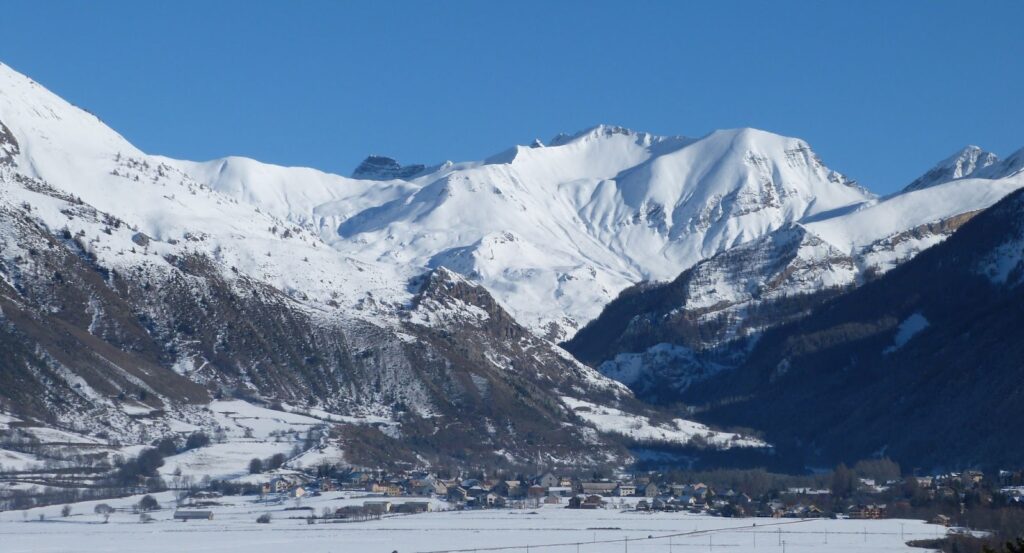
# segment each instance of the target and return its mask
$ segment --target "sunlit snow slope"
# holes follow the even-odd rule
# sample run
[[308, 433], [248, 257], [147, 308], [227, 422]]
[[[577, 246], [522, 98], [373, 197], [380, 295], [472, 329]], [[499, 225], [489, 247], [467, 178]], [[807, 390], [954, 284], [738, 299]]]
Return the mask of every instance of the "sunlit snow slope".
[[558, 136], [547, 145], [517, 146], [481, 162], [444, 163], [408, 180], [356, 180], [306, 169], [275, 167], [239, 157], [197, 163], [166, 160], [216, 190], [311, 231], [340, 252], [391, 272], [397, 286], [428, 268], [445, 266], [485, 285], [522, 323], [543, 334], [562, 339], [593, 317], [622, 289], [641, 280], [663, 280], [720, 251], [763, 235], [790, 222], [870, 200], [873, 196], [824, 165], [804, 141], [751, 129], [718, 131], [700, 139], [654, 136], [617, 127], [599, 126], [572, 136]]

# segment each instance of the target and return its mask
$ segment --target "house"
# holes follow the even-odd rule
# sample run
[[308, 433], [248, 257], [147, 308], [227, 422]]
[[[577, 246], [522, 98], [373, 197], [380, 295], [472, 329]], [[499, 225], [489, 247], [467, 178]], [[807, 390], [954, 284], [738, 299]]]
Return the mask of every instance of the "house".
[[535, 485], [547, 488], [559, 486], [560, 482], [558, 478], [551, 473], [548, 472], [542, 475], [534, 477], [533, 482]]
[[622, 483], [619, 483], [617, 487], [614, 489], [613, 494], [618, 497], [631, 497], [636, 495], [636, 489], [635, 485]]
[[618, 485], [619, 484], [611, 482], [581, 482], [580, 487], [582, 494], [590, 496], [590, 495], [611, 496]]
[[933, 524], [941, 525], [948, 528], [951, 524], [951, 517], [941, 514], [937, 514], [930, 522]]
[[192, 520], [213, 520], [213, 511], [177, 510], [172, 517], [175, 520], [187, 521]]
[[557, 497], [570, 497], [574, 495], [571, 487], [556, 486], [554, 487], [549, 487], [547, 490], [547, 495]]
[[984, 474], [980, 471], [974, 470], [966, 470], [961, 475], [961, 482], [966, 487], [972, 487], [982, 482], [984, 478]]
[[300, 499], [308, 493], [305, 487], [301, 486], [296, 486], [289, 491], [289, 496], [295, 499]]
[[583, 494], [572, 497], [569, 501], [568, 508], [575, 509], [594, 509], [603, 508], [605, 504], [603, 497], [599, 495], [581, 495]]
[[448, 492], [449, 487], [448, 484], [440, 480], [435, 480], [432, 482], [433, 494], [440, 496], [445, 496]]
[[647, 500], [640, 500], [636, 505], [636, 510], [641, 511], [647, 511], [651, 510], [651, 506], [648, 502]]
[[527, 493], [519, 481], [509, 480], [507, 481], [498, 481], [491, 489], [491, 491], [500, 495], [511, 498], [523, 498]]
[[456, 486], [449, 489], [446, 495], [449, 502], [460, 503], [465, 503], [469, 497], [468, 491], [464, 488], [460, 486]]
[[670, 503], [683, 508], [688, 508], [697, 504], [697, 501], [695, 497], [691, 495], [683, 495], [670, 501]]
[[430, 496], [436, 492], [435, 482], [431, 479], [410, 479], [407, 483], [408, 492], [412, 495], [421, 496]]
[[281, 477], [275, 477], [269, 483], [269, 488], [265, 487], [267, 493], [271, 493], [282, 494], [286, 493], [296, 485], [292, 480]]
[[398, 483], [394, 482], [390, 482], [386, 484], [384, 493], [388, 496], [394, 497], [401, 496], [403, 492], [402, 487]]
[[639, 495], [649, 498], [654, 498], [659, 496], [660, 494], [659, 486], [654, 483], [648, 483], [641, 489]]
[[548, 488], [543, 486], [537, 485], [531, 485], [527, 490], [527, 497], [531, 499], [539, 499], [544, 497], [548, 495]]
[[335, 483], [332, 479], [325, 477], [318, 479], [318, 487], [321, 492], [325, 492], [336, 491], [337, 487]]

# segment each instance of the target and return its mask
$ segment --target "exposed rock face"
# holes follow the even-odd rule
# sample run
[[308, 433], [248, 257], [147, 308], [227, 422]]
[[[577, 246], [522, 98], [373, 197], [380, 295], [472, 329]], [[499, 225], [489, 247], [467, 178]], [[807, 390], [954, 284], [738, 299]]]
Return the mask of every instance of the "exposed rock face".
[[0, 120], [0, 165], [11, 165], [14, 159], [20, 152], [20, 147], [12, 132]]
[[358, 179], [381, 180], [409, 179], [421, 173], [425, 170], [425, 166], [421, 164], [403, 166], [394, 159], [384, 156], [370, 155], [354, 170], [352, 177]]
[[943, 161], [904, 188], [904, 192], [922, 189], [953, 180], [967, 177], [982, 169], [991, 166], [999, 161], [998, 156], [972, 145], [964, 148]]

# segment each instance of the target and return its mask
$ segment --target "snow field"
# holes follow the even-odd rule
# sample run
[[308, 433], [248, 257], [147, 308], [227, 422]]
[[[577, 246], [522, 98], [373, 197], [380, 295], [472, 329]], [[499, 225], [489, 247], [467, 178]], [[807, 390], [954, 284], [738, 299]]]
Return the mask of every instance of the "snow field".
[[[734, 519], [679, 513], [642, 513], [612, 509], [581, 511], [549, 505], [538, 509], [433, 512], [414, 515], [394, 515], [375, 521], [308, 525], [303, 518], [308, 511], [284, 511], [293, 505], [292, 500], [280, 505], [259, 505], [254, 497], [227, 497], [221, 501], [232, 504], [213, 508], [213, 521], [174, 522], [172, 508], [153, 513], [154, 522], [142, 525], [134, 513], [117, 511], [106, 525], [92, 510], [95, 502], [75, 504], [71, 518], [60, 518], [58, 506], [30, 510], [25, 516], [18, 512], [0, 513], [0, 538], [4, 553], [52, 553], [69, 551], [67, 544], [73, 543], [75, 552], [88, 553], [117, 550], [151, 553], [184, 551], [268, 553], [281, 551], [387, 553], [421, 553], [437, 551], [534, 551], [546, 553], [616, 553], [629, 551], [647, 553], [726, 551], [763, 551], [767, 553], [788, 552], [851, 553], [919, 551], [905, 545], [905, 540], [941, 537], [945, 528], [909, 520], [809, 520], [752, 518]], [[319, 514], [323, 507], [336, 508], [346, 504], [359, 504], [371, 498], [356, 497], [344, 492], [333, 492], [301, 502]], [[255, 519], [266, 511], [273, 517], [270, 524], [256, 524]], [[116, 507], [126, 507], [138, 497], [107, 502]], [[157, 497], [166, 505], [171, 499], [167, 493]], [[444, 508], [445, 502], [433, 501], [433, 508]], [[46, 514], [47, 522], [38, 522], [39, 512]]]

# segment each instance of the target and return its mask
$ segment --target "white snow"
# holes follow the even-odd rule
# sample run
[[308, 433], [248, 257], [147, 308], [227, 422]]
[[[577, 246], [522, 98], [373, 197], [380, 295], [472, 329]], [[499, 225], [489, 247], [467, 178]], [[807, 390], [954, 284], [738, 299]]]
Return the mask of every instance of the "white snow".
[[894, 337], [893, 344], [883, 351], [887, 354], [892, 353], [898, 350], [908, 343], [912, 338], [929, 326], [929, 321], [920, 313], [914, 313], [901, 322]]
[[[210, 521], [173, 522], [173, 497], [169, 493], [156, 495], [164, 509], [151, 513], [154, 522], [142, 525], [128, 507], [140, 497], [103, 501], [118, 509], [106, 525], [92, 510], [100, 501], [73, 504], [71, 517], [61, 518], [58, 506], [0, 514], [0, 540], [6, 553], [54, 553], [67, 551], [70, 543], [77, 553], [107, 552], [113, 549], [149, 553], [186, 551], [268, 553], [292, 550], [324, 552], [357, 551], [367, 553], [418, 553], [431, 551], [500, 548], [509, 553], [521, 553], [526, 550], [559, 553], [616, 553], [624, 551], [668, 552], [670, 548], [681, 553], [712, 550], [759, 551], [774, 553], [788, 552], [821, 553], [875, 553], [927, 551], [908, 547], [905, 541], [943, 536], [947, 529], [919, 521], [891, 519], [865, 520], [720, 518], [686, 513], [641, 513], [613, 508], [588, 511], [566, 509], [561, 504], [532, 509], [466, 511], [436, 511], [421, 514], [388, 516], [380, 520], [352, 523], [308, 525], [303, 517], [310, 511], [285, 511], [294, 503], [260, 504], [255, 497], [224, 497], [221, 506], [210, 507], [215, 517]], [[325, 506], [334, 509], [344, 505], [358, 505], [375, 498], [332, 492], [317, 498], [303, 498], [301, 504], [319, 514]], [[271, 524], [256, 524], [255, 519], [262, 513], [271, 513]], [[446, 503], [432, 500], [432, 509], [445, 509]], [[45, 522], [38, 521], [39, 513], [45, 514]]]
[[711, 446], [726, 449], [733, 447], [766, 447], [766, 443], [758, 439], [746, 437], [733, 433], [715, 431], [702, 424], [678, 418], [672, 420], [670, 424], [654, 424], [646, 417], [629, 413], [613, 408], [599, 405], [575, 398], [563, 396], [562, 401], [579, 417], [592, 425], [600, 432], [623, 435], [636, 440], [669, 443], [686, 444], [692, 442], [694, 438], [701, 437]]

